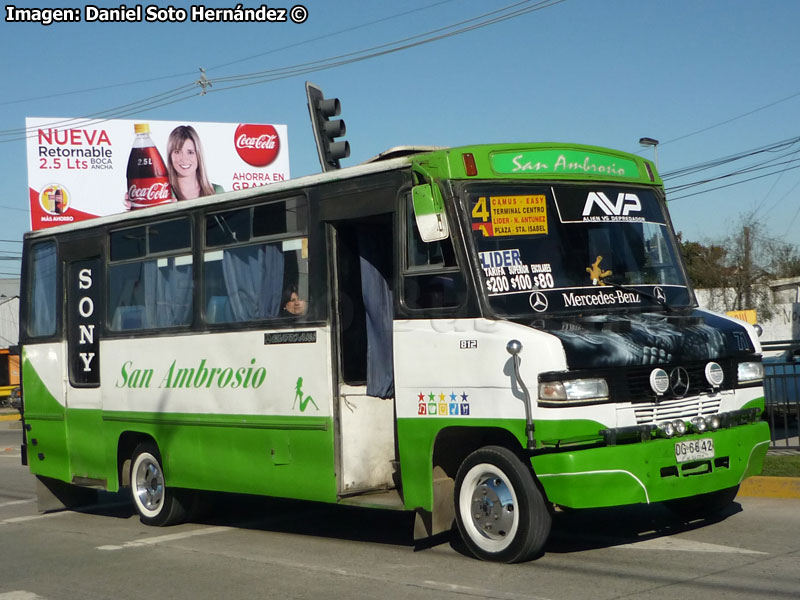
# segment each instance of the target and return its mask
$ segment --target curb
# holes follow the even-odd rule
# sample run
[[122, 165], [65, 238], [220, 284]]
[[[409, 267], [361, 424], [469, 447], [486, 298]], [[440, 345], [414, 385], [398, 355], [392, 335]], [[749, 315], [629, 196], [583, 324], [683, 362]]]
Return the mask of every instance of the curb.
[[748, 497], [758, 497], [792, 499], [800, 499], [800, 478], [790, 477], [755, 476], [749, 478], [742, 482], [738, 495]]
[[19, 414], [0, 414], [0, 422], [9, 421], [19, 421], [21, 418]]

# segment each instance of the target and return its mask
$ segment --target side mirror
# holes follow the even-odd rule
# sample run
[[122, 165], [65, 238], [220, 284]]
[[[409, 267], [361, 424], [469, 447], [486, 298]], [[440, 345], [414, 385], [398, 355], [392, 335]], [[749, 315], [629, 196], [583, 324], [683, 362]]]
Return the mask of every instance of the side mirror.
[[446, 217], [443, 198], [438, 186], [434, 183], [417, 185], [412, 188], [412, 199], [416, 223], [421, 239], [425, 242], [439, 241], [449, 237], [449, 230]]

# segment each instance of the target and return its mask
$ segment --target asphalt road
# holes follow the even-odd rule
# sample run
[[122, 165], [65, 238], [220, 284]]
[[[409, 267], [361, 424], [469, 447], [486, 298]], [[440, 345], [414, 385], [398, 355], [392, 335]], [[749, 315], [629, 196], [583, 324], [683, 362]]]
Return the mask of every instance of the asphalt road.
[[142, 526], [125, 497], [105, 495], [106, 505], [79, 512], [67, 511], [39, 514], [34, 499], [34, 479], [19, 463], [19, 430], [8, 430], [0, 422], [0, 600], [143, 598], [379, 598], [411, 600], [416, 598], [577, 599], [644, 598], [693, 599], [794, 599], [800, 596], [800, 500], [740, 497], [728, 512], [714, 519], [683, 524], [661, 506], [556, 513], [552, 535], [542, 559], [521, 565], [500, 565], [479, 562], [464, 555], [457, 542], [445, 536], [430, 547], [414, 547], [410, 514], [218, 494], [207, 516], [169, 529]]

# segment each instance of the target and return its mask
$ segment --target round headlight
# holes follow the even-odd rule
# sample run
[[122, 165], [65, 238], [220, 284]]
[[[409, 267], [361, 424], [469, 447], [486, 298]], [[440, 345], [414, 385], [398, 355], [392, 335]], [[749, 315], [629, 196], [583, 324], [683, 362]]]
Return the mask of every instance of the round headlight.
[[665, 436], [669, 438], [675, 436], [675, 427], [673, 422], [666, 421], [662, 423], [658, 426]]
[[714, 387], [718, 387], [724, 382], [724, 372], [721, 366], [715, 362], [709, 362], [705, 367], [705, 375], [708, 382]]
[[685, 421], [679, 419], [674, 421], [673, 424], [674, 425], [676, 434], [682, 436], [687, 432], [687, 427]]
[[695, 430], [700, 433], [704, 432], [707, 428], [706, 420], [702, 417], [699, 416], [692, 419], [691, 423]]
[[660, 368], [656, 368], [651, 371], [649, 378], [651, 389], [658, 395], [664, 394], [669, 388], [669, 376], [665, 370]]
[[720, 419], [718, 415], [712, 415], [708, 420], [708, 425], [711, 430], [717, 430], [720, 426]]

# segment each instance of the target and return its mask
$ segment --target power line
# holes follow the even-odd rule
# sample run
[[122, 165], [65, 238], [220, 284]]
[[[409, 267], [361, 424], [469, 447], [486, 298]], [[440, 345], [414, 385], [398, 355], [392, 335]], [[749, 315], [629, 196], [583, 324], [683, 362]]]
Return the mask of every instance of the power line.
[[[744, 175], [765, 169], [783, 166], [787, 167], [753, 178], [749, 178], [723, 186], [719, 186], [694, 193], [670, 198], [673, 201], [751, 181], [758, 178], [774, 175], [781, 177], [783, 173], [797, 168], [797, 166], [789, 166], [799, 161], [800, 149], [781, 152], [783, 150], [790, 149], [800, 141], [800, 136], [772, 143], [724, 157], [685, 167], [662, 174], [663, 180], [678, 179], [707, 170], [766, 153], [779, 153], [778, 155], [727, 173], [665, 188], [667, 193], [672, 194], [682, 192], [688, 189], [721, 180]], [[779, 200], [772, 208], [789, 195], [800, 183], [795, 186], [784, 195]]]
[[[209, 92], [225, 91], [251, 85], [259, 84], [327, 69], [369, 59], [437, 41], [560, 4], [567, 0], [540, 0], [531, 6], [523, 7], [534, 0], [524, 0], [487, 13], [418, 35], [347, 54], [261, 72], [211, 80], [212, 83], [257, 79], [248, 83], [215, 88]], [[90, 114], [84, 117], [55, 122], [49, 126], [73, 127], [93, 125], [113, 118], [117, 118], [177, 103], [206, 92], [205, 87], [202, 91], [196, 91], [197, 81], [135, 102]], [[0, 143], [15, 141], [36, 135], [36, 129], [21, 129], [0, 131]], [[469, 23], [476, 22], [471, 25], [437, 35], [431, 35]], [[415, 39], [419, 41], [402, 44]]]
[[[709, 192], [730, 187], [751, 181], [778, 174], [783, 172], [800, 168], [800, 164], [796, 166], [790, 167], [781, 170], [757, 176], [740, 181], [700, 191], [670, 199], [671, 202]], [[669, 194], [669, 189], [666, 190]]]
[[693, 136], [730, 123], [745, 117], [756, 113], [776, 105], [782, 103], [800, 96], [800, 91], [798, 91], [780, 99], [741, 114], [709, 126], [660, 143], [659, 145], [664, 145], [688, 138]]
[[766, 236], [756, 234], [751, 232], [751, 235], [756, 238], [760, 239], [764, 241], [772, 242], [787, 246], [793, 247], [797, 247], [797, 244], [792, 243]]
[[791, 230], [795, 220], [797, 219], [798, 215], [800, 215], [800, 204], [792, 217], [789, 222], [785, 233], [784, 234], [784, 235], [788, 235]]
[[[214, 79], [215, 84], [249, 80], [256, 80], [249, 83], [216, 88], [214, 92], [224, 91], [250, 85], [254, 85], [305, 74], [353, 63], [401, 51], [458, 35], [556, 5], [566, 0], [540, 0], [532, 6], [518, 8], [522, 5], [530, 4], [531, 0], [524, 0], [481, 15], [423, 33], [364, 49], [336, 56], [278, 68], [246, 74]], [[474, 24], [457, 29], [453, 29], [468, 23]]]
[[[757, 171], [778, 166], [786, 165], [798, 162], [800, 158], [794, 159], [778, 163], [771, 161], [755, 165], [717, 176], [697, 181], [675, 186], [668, 190], [673, 193], [708, 183]], [[784, 173], [787, 169], [775, 173]]]
[[767, 152], [776, 152], [791, 146], [800, 142], [800, 136], [798, 136], [768, 144], [759, 147], [705, 162], [680, 168], [673, 171], [662, 173], [662, 178], [664, 180], [677, 178], [704, 170], [724, 165], [741, 159], [746, 158]]
[[393, 15], [357, 25], [313, 38], [308, 39], [281, 47], [263, 52], [239, 59], [213, 66], [206, 70], [211, 70], [225, 67], [286, 50], [339, 35], [345, 33], [347, 33], [373, 25], [418, 12], [430, 9], [440, 5], [454, 1], [452, 0], [443, 0], [426, 6], [413, 9]]
[[[52, 122], [43, 126], [69, 128], [84, 127], [97, 124], [107, 120], [165, 106], [201, 94], [195, 90], [195, 83], [181, 86], [153, 96], [117, 107], [100, 111], [81, 117]], [[22, 140], [31, 137], [35, 137], [37, 132], [42, 126], [30, 128], [0, 131], [0, 139], [0, 143], [4, 143]]]
[[177, 77], [188, 76], [194, 74], [192, 72], [178, 74], [161, 76], [152, 78], [114, 84], [58, 93], [22, 99], [0, 102], [0, 106], [31, 102], [39, 100], [54, 98], [112, 89], [120, 87], [124, 87], [168, 79], [173, 79]]
[[[204, 69], [207, 71], [222, 68], [271, 54], [283, 51], [360, 29], [425, 10], [454, 1], [455, 0], [441, 0], [428, 5], [367, 22], [330, 33], [291, 44], [210, 67]], [[113, 84], [63, 92], [59, 93], [0, 102], [0, 106], [29, 102], [40, 100], [99, 91], [164, 80], [194, 75], [194, 71], [185, 72]]]
[[[784, 194], [767, 209], [762, 212], [763, 216], [765, 217], [784, 201], [785, 199], [797, 189], [800, 184], [800, 177], [798, 181]], [[763, 198], [761, 203], [763, 204], [775, 188], [780, 180], [782, 179], [783, 175], [781, 174], [775, 181]], [[793, 154], [795, 155], [800, 154], [800, 149]]]

